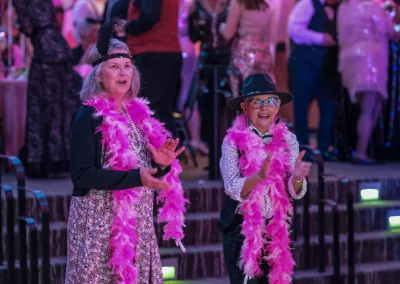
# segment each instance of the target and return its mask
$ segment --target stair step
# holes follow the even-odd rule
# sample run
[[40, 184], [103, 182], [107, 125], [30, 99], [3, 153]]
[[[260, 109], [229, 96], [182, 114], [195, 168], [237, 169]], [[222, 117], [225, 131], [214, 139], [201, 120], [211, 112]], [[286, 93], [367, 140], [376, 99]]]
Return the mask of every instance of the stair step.
[[[393, 261], [389, 262], [378, 262], [374, 263], [360, 264], [355, 266], [356, 275], [356, 279], [355, 283], [366, 284], [394, 284], [399, 283], [398, 280], [400, 276], [400, 261]], [[331, 282], [331, 278], [333, 274], [333, 267], [328, 267], [324, 273], [320, 273], [316, 270], [308, 270], [298, 271], [294, 274], [293, 279], [293, 284], [317, 284], [328, 283], [337, 284]], [[341, 272], [342, 278], [340, 283], [346, 284], [348, 283], [347, 274], [347, 266], [341, 265]]]
[[[67, 222], [51, 222], [50, 225], [50, 257], [62, 257], [67, 255]], [[14, 248], [16, 258], [19, 258], [20, 245], [19, 244], [19, 230], [18, 226], [15, 226], [15, 250]], [[38, 224], [39, 239], [38, 246], [38, 253], [40, 258], [42, 254], [42, 247], [41, 243], [42, 233], [41, 235], [42, 229], [42, 225]], [[7, 228], [3, 227], [3, 243], [4, 247], [7, 247], [6, 236], [6, 229]], [[29, 232], [27, 232], [27, 236], [29, 236]]]
[[[186, 254], [182, 253], [179, 247], [160, 248], [160, 253], [163, 258], [177, 258], [180, 267], [190, 268], [185, 271], [179, 271], [183, 273], [187, 272], [187, 275], [183, 274], [181, 279], [191, 279], [213, 277], [219, 276], [222, 271], [216, 271], [217, 275], [210, 276], [214, 268], [218, 263], [223, 262], [223, 255], [222, 244], [211, 244], [213, 245], [191, 246], [186, 246]], [[354, 252], [356, 264], [364, 264], [370, 262], [400, 261], [400, 230], [398, 231], [372, 232], [355, 234], [355, 248]], [[303, 248], [304, 240], [300, 239], [294, 243], [294, 248], [293, 255], [296, 262], [296, 271], [303, 270], [305, 266], [304, 258], [305, 252]], [[326, 236], [325, 241], [325, 265], [328, 267], [333, 265], [332, 260], [332, 256], [333, 240], [332, 236]], [[319, 250], [317, 237], [311, 238], [311, 268], [317, 268], [319, 264], [318, 254]], [[347, 264], [347, 234], [340, 234], [340, 257], [342, 266]], [[196, 262], [201, 267], [198, 269], [190, 269], [192, 262]]]
[[[184, 244], [187, 246], [201, 245], [212, 244], [217, 244], [222, 242], [222, 235], [219, 230], [218, 225], [220, 213], [218, 212], [212, 212], [210, 213], [190, 213], [186, 215], [185, 222], [186, 227], [184, 227], [183, 232], [185, 233]], [[162, 239], [163, 235], [163, 225], [160, 226], [155, 220], [154, 224], [157, 237], [160, 247], [175, 247], [176, 245], [174, 241], [165, 241]]]
[[[355, 233], [355, 259], [356, 263], [365, 263], [369, 261], [388, 261], [400, 259], [400, 230], [395, 231], [383, 231], [360, 233]], [[211, 232], [211, 227], [205, 225], [203, 233], [201, 233], [201, 226], [192, 235], [186, 232], [186, 236], [183, 241], [184, 245], [188, 248], [188, 252], [195, 253], [206, 251], [210, 248], [221, 248], [222, 236], [216, 227], [216, 232]], [[67, 224], [63, 222], [50, 223], [50, 257], [66, 256], [67, 250]], [[295, 249], [293, 253], [298, 268], [301, 269], [305, 268], [303, 247], [304, 243], [302, 236], [299, 236], [297, 240], [294, 244]], [[162, 235], [158, 229], [157, 235], [159, 242], [160, 249], [165, 253], [174, 254], [179, 254], [180, 250], [173, 241], [161, 241]], [[310, 240], [311, 245], [312, 263], [312, 267], [318, 267], [318, 236], [312, 236]], [[333, 236], [328, 234], [325, 238], [326, 250], [326, 266], [332, 265], [332, 258]], [[343, 264], [347, 263], [347, 234], [340, 234], [341, 262]], [[191, 221], [201, 217], [194, 214], [190, 214], [188, 229], [195, 230], [191, 224], [197, 225]], [[215, 243], [206, 244], [201, 241], [209, 237], [213, 234]], [[16, 240], [15, 249], [17, 259], [19, 253], [18, 232], [15, 237]], [[41, 256], [41, 243], [39, 242], [38, 252]], [[209, 217], [214, 218], [216, 214], [208, 213]], [[38, 228], [40, 233], [41, 226]], [[4, 246], [6, 244], [4, 237]], [[201, 236], [197, 239], [194, 237]]]
[[[185, 195], [190, 202], [187, 206], [187, 213], [194, 213], [217, 212], [221, 210], [223, 201], [225, 197], [223, 183], [220, 181], [193, 181], [183, 183], [185, 190]], [[50, 184], [55, 188], [60, 187], [60, 191], [51, 190], [48, 188], [42, 188], [49, 204], [50, 216], [50, 221], [67, 221], [72, 191], [66, 190], [65, 186], [69, 188], [69, 181], [68, 186], [64, 185], [67, 181], [54, 181]], [[380, 196], [381, 200], [400, 200], [400, 184], [400, 178], [389, 177], [382, 179], [360, 179], [350, 181], [351, 187], [354, 193], [354, 201], [359, 203], [360, 199], [358, 184], [364, 181], [378, 181], [381, 183]], [[325, 183], [325, 198], [334, 200], [340, 204], [346, 204], [345, 194], [339, 185], [338, 181], [328, 177]], [[40, 222], [39, 214], [36, 202], [30, 195], [27, 195], [27, 215]], [[311, 182], [309, 191], [311, 204], [317, 204], [318, 198], [318, 186], [316, 182]], [[2, 199], [3, 204], [2, 209], [4, 213], [6, 208], [4, 199]], [[301, 207], [304, 200], [300, 200], [295, 203]], [[3, 184], [12, 184], [8, 178]], [[2, 214], [4, 222], [6, 219], [6, 215]], [[35, 188], [40, 189], [40, 182]], [[157, 206], [155, 206], [154, 212], [157, 213]]]
[[[361, 233], [356, 233], [354, 237], [355, 238], [354, 247], [354, 256], [356, 264], [363, 264], [373, 262], [400, 261], [400, 230], [395, 231], [384, 231]], [[297, 269], [305, 269], [305, 259], [304, 242], [302, 238], [299, 238], [294, 244], [293, 256], [295, 260]], [[311, 267], [316, 269], [319, 265], [318, 253], [319, 255], [318, 237], [316, 235], [310, 239], [311, 253]], [[325, 237], [325, 266], [333, 266], [333, 236], [330, 235]], [[343, 266], [348, 263], [348, 259], [347, 250], [348, 246], [347, 241], [348, 234], [341, 234], [339, 238], [340, 254], [340, 262]]]
[[[67, 262], [67, 258], [65, 257], [52, 257], [50, 260], [50, 283], [55, 284], [64, 284], [65, 282], [66, 266]], [[7, 283], [7, 270], [1, 270], [0, 268], [0, 283]], [[16, 279], [15, 283], [19, 283], [20, 282], [19, 275], [19, 264], [17, 260], [16, 265], [16, 274], [15, 272]], [[41, 269], [41, 259], [39, 259], [39, 269]]]
[[[365, 284], [397, 284], [400, 276], [400, 261], [392, 261], [394, 262], [380, 263], [373, 263], [358, 265], [356, 267], [356, 283]], [[333, 270], [330, 266], [324, 273], [320, 273], [316, 270], [297, 271], [293, 276], [293, 284], [317, 284], [332, 283], [331, 278], [333, 274]], [[164, 282], [167, 284], [230, 284], [229, 279], [226, 275], [225, 277], [208, 278], [204, 279], [190, 280], [172, 280]], [[341, 270], [342, 279], [341, 284], [348, 284], [347, 273], [347, 267], [342, 265]]]
[[[354, 228], [355, 232], [363, 232], [387, 230], [388, 229], [387, 220], [387, 212], [392, 209], [400, 208], [400, 201], [372, 201], [374, 202], [362, 203], [358, 203], [354, 204]], [[310, 234], [314, 235], [318, 234], [318, 205], [311, 205], [309, 209], [310, 211], [310, 218], [309, 222]], [[347, 218], [348, 218], [346, 205], [340, 204], [338, 208], [340, 216], [340, 232], [347, 232]], [[300, 235], [303, 234], [303, 208], [299, 206], [296, 209], [296, 218], [294, 222], [294, 225], [296, 229], [296, 233]], [[325, 233], [330, 235], [333, 231], [332, 220], [332, 212], [330, 206], [325, 206]]]
[[[208, 263], [209, 259], [199, 258], [194, 258], [189, 255], [199, 250], [195, 248], [188, 248], [187, 257], [192, 259], [195, 262], [187, 262], [192, 266], [182, 267], [183, 263], [178, 263], [178, 279], [184, 280], [183, 276], [197, 276], [197, 280], [190, 280], [182, 281], [178, 280], [170, 281], [166, 281], [166, 284], [200, 284], [204, 283], [215, 284], [219, 283], [222, 284], [229, 283], [224, 263], [220, 264], [222, 269], [213, 268], [212, 266], [219, 259], [215, 254], [213, 263]], [[356, 265], [356, 273], [357, 283], [370, 284], [393, 284], [397, 283], [400, 276], [400, 261], [391, 261], [389, 262], [381, 262], [361, 264]], [[293, 276], [293, 284], [309, 284], [330, 283], [330, 278], [332, 275], [332, 267], [327, 267], [325, 273], [319, 273], [316, 269], [310, 270], [297, 270]], [[51, 260], [51, 283], [60, 284], [64, 283], [66, 268], [66, 257], [53, 257]], [[175, 249], [160, 250], [163, 259], [170, 255], [177, 257], [174, 253]], [[342, 284], [347, 284], [346, 273], [347, 275], [347, 266], [342, 264], [341, 271], [343, 278]], [[209, 253], [215, 253], [221, 250], [218, 246], [214, 245], [208, 247]], [[5, 280], [0, 283], [5, 283], [6, 276], [6, 271], [0, 267], [0, 280]], [[205, 274], [202, 266], [206, 266], [208, 275], [215, 271], [219, 274], [214, 277], [210, 275], [203, 277], [200, 276]], [[183, 269], [191, 273], [182, 274]]]

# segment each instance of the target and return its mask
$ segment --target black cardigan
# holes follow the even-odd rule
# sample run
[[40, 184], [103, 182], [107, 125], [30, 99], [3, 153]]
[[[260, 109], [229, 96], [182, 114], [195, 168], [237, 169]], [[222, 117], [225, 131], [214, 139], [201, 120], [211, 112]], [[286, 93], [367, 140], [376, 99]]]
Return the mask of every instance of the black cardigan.
[[[70, 130], [70, 172], [72, 181], [74, 186], [73, 191], [73, 196], [85, 196], [91, 189], [102, 190], [120, 190], [142, 186], [139, 169], [134, 169], [127, 171], [120, 171], [103, 169], [101, 163], [102, 148], [101, 143], [101, 132], [95, 133], [97, 128], [102, 122], [102, 118], [93, 118], [94, 108], [89, 106], [81, 106], [75, 114], [72, 120]], [[153, 162], [153, 166], [159, 168], [155, 177], [160, 177], [166, 174], [169, 169], [164, 171]]]

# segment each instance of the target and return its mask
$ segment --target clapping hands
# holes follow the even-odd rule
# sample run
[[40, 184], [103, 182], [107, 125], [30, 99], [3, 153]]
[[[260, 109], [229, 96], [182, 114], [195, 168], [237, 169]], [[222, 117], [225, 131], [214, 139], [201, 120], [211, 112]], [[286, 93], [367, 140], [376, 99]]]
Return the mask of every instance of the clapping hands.
[[163, 167], [167, 167], [172, 164], [172, 163], [176, 158], [179, 155], [185, 150], [185, 147], [182, 147], [176, 151], [175, 150], [179, 142], [179, 138], [175, 138], [177, 139], [167, 139], [160, 148], [156, 149], [153, 145], [149, 144], [148, 143], [148, 148], [152, 154], [154, 162], [158, 164], [159, 166]]

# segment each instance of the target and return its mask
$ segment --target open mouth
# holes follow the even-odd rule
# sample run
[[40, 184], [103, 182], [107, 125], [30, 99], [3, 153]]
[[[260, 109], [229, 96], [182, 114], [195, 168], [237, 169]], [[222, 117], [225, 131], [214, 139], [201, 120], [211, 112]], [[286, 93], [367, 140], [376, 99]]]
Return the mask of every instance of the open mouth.
[[259, 114], [258, 117], [262, 119], [269, 119], [270, 118], [270, 114]]
[[125, 85], [127, 82], [127, 80], [120, 80], [116, 82], [118, 83], [116, 84], [121, 85]]

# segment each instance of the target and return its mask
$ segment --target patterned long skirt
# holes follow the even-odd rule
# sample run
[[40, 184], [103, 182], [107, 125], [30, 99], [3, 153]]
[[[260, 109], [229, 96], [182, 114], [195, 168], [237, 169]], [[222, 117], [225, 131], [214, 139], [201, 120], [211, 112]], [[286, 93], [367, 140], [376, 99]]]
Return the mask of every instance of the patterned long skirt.
[[[109, 284], [116, 283], [116, 276], [112, 274], [111, 267], [107, 264], [111, 256], [111, 252], [109, 248], [113, 215], [112, 207], [113, 203], [112, 191], [106, 191], [92, 190], [89, 194], [84, 197], [73, 197], [71, 202], [68, 226], [68, 254], [66, 278], [66, 284]], [[144, 188], [142, 192], [142, 197], [135, 209], [138, 227], [137, 230], [139, 240], [136, 248], [137, 256], [136, 266], [138, 270], [138, 277], [137, 284], [156, 284], [163, 283], [161, 264], [153, 223], [153, 191]]]

